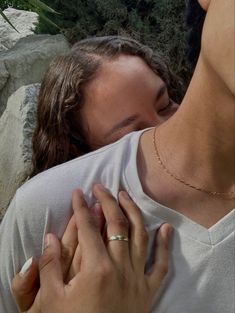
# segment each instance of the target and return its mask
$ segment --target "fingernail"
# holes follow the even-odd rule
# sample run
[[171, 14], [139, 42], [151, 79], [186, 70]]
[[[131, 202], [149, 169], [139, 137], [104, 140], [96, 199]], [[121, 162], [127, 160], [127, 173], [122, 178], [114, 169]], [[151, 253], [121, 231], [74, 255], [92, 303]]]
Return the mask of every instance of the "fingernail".
[[102, 212], [101, 205], [99, 202], [96, 202], [93, 207], [94, 209], [95, 214], [100, 214], [101, 210]]
[[46, 234], [44, 240], [44, 250], [49, 247], [50, 243], [50, 234]]
[[131, 200], [130, 196], [129, 195], [126, 191], [122, 191], [120, 192], [123, 197], [127, 200]]
[[28, 271], [31, 266], [33, 261], [33, 257], [32, 257], [26, 261], [21, 269], [19, 274], [20, 276], [24, 276]]

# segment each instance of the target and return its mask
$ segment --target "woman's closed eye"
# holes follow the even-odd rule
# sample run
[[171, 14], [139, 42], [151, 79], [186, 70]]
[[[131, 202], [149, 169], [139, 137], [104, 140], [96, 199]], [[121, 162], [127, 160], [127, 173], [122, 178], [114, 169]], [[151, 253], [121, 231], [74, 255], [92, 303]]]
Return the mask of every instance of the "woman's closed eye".
[[158, 109], [158, 112], [162, 112], [170, 108], [171, 108], [174, 103], [169, 97], [167, 104], [163, 106], [159, 111]]
[[166, 104], [162, 107], [159, 109], [157, 113], [161, 115], [165, 115], [171, 113], [172, 109], [175, 112], [178, 108], [178, 106], [173, 100], [169, 98], [167, 102], [167, 104]]

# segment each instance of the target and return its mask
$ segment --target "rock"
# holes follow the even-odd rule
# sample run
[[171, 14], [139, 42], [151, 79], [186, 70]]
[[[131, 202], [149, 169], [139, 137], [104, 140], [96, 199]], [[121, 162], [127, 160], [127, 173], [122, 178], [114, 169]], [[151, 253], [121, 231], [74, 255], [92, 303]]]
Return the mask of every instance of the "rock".
[[8, 8], [2, 12], [4, 12], [4, 13], [18, 31], [18, 32], [11, 27], [3, 18], [0, 14], [0, 51], [5, 50], [12, 48], [19, 39], [27, 36], [33, 34], [35, 29], [38, 22], [38, 14], [34, 12], [25, 11], [23, 10], [19, 10], [12, 8]]
[[31, 144], [32, 134], [35, 127], [37, 102], [38, 93], [40, 88], [40, 84], [31, 84], [33, 85], [24, 86], [19, 89], [9, 98], [6, 109], [0, 119], [0, 149], [1, 153], [0, 164], [0, 220], [15, 193], [17, 189], [27, 178], [31, 170], [31, 164], [32, 148]]
[[31, 35], [19, 40], [14, 47], [9, 50], [0, 52], [0, 117], [6, 106], [7, 101], [10, 95], [22, 86], [34, 83], [40, 83], [48, 65], [52, 59], [57, 55], [65, 53], [69, 50], [69, 45], [63, 35]]
[[5, 63], [0, 61], [0, 78], [1, 76], [0, 83], [0, 90], [2, 90], [6, 83], [8, 78], [10, 75], [5, 66]]

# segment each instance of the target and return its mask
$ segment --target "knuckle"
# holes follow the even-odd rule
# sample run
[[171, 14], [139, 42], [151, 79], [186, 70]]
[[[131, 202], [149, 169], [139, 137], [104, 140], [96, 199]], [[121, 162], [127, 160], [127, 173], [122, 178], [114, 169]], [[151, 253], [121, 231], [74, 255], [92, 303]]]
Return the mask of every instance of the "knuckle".
[[67, 261], [69, 260], [74, 256], [75, 250], [73, 246], [69, 244], [65, 244], [67, 245], [62, 245], [61, 250], [61, 260], [63, 261]]
[[130, 272], [128, 270], [124, 270], [120, 272], [119, 275], [120, 276], [119, 280], [124, 291], [125, 290], [129, 290], [131, 288], [132, 290], [136, 288], [135, 280], [134, 280], [132, 276], [132, 279], [130, 279], [131, 275], [130, 277]]
[[15, 296], [21, 297], [21, 296], [23, 297], [28, 294], [31, 290], [31, 286], [29, 285], [27, 281], [20, 282], [18, 281], [18, 277], [16, 277], [12, 280], [11, 284], [11, 288], [12, 292]]
[[17, 293], [21, 292], [21, 286], [19, 286], [17, 279], [17, 277], [14, 277], [11, 283], [11, 289], [14, 295], [15, 294], [19, 294]]
[[128, 229], [129, 227], [129, 223], [127, 219], [123, 216], [121, 216], [119, 217], [110, 219], [107, 224], [108, 224], [109, 227], [118, 228], [124, 229]]
[[165, 276], [168, 272], [168, 263], [164, 262], [159, 262], [158, 267], [159, 271]]
[[46, 248], [43, 253], [40, 259], [39, 260], [39, 270], [40, 272], [44, 270], [45, 267], [49, 264], [54, 262], [55, 261], [55, 257], [53, 253], [47, 248]]
[[114, 267], [112, 262], [109, 258], [105, 258], [100, 266], [100, 270], [106, 275], [106, 274], [110, 274], [114, 271]]
[[101, 284], [105, 283], [111, 279], [112, 279], [114, 274], [114, 270], [112, 266], [112, 265], [107, 262], [102, 264], [96, 268], [95, 273], [96, 281], [97, 281]]
[[139, 231], [139, 240], [142, 244], [146, 245], [147, 244], [149, 239], [148, 234], [145, 228], [141, 228]]
[[85, 211], [86, 213], [87, 209], [87, 205], [85, 201], [85, 199], [82, 199], [78, 207], [78, 210], [84, 214]]
[[99, 230], [99, 228], [97, 224], [93, 215], [91, 214], [87, 214], [86, 219], [87, 220], [85, 220], [88, 227], [93, 229], [93, 230], [98, 232]]

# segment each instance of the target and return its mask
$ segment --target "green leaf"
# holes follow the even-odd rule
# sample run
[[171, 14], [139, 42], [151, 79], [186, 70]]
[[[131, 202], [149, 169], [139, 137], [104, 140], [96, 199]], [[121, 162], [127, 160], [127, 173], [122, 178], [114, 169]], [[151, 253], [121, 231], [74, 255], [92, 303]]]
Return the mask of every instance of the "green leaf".
[[41, 12], [40, 11], [39, 16], [48, 23], [60, 30], [62, 29], [58, 26], [58, 25], [53, 22], [48, 18]]
[[0, 14], [8, 24], [10, 24], [13, 29], [15, 29], [19, 34], [19, 32], [15, 27], [10, 21], [7, 17], [3, 12], [1, 8], [0, 10]]
[[39, 0], [29, 0], [29, 3], [35, 7], [35, 8], [40, 9], [47, 12], [57, 14], [61, 14], [59, 13], [50, 7], [48, 6], [43, 2]]

